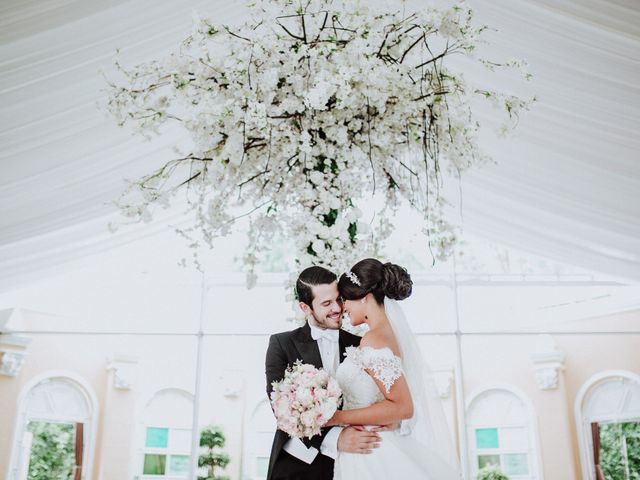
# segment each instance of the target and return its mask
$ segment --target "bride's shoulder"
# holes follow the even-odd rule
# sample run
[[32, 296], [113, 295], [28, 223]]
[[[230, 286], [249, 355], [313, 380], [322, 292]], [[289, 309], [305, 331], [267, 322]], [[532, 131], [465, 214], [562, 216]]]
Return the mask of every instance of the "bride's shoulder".
[[368, 332], [364, 337], [357, 352], [353, 352], [355, 361], [361, 365], [371, 375], [382, 383], [388, 393], [393, 384], [402, 374], [402, 363], [401, 359], [391, 347], [395, 344], [383, 335], [377, 334], [374, 332]]
[[383, 354], [387, 354], [389, 353], [394, 356], [399, 356], [397, 347], [394, 340], [384, 333], [373, 331], [368, 331], [362, 338], [360, 345], [360, 350], [367, 350], [379, 352]]

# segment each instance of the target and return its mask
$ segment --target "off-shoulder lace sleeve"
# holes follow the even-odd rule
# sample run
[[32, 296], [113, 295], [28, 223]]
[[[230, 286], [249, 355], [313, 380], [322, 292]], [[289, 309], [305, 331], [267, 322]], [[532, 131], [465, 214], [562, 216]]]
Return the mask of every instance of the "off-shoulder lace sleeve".
[[372, 372], [374, 377], [380, 381], [384, 386], [388, 394], [390, 389], [397, 379], [403, 375], [401, 359], [397, 356], [387, 347], [379, 349], [370, 347], [364, 347], [363, 352], [363, 366]]

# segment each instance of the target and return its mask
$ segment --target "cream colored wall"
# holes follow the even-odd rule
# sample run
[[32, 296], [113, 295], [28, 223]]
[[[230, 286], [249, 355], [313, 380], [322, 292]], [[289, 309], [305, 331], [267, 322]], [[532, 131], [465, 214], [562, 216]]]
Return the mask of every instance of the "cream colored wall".
[[17, 409], [17, 402], [21, 387], [26, 377], [24, 373], [27, 366], [25, 365], [19, 378], [7, 377], [0, 376], [0, 475], [5, 475], [9, 465], [14, 431], [14, 425]]
[[543, 474], [545, 479], [560, 479], [569, 480], [578, 478], [572, 460], [572, 431], [566, 408], [566, 387], [564, 382], [560, 379], [559, 388], [555, 390], [543, 391], [537, 387], [532, 369], [531, 355], [535, 350], [535, 336], [474, 336], [464, 338], [462, 344], [465, 387], [468, 402], [475, 393], [497, 386], [504, 386], [522, 393], [533, 406], [539, 437], [539, 446], [543, 462]]
[[[91, 479], [106, 480], [131, 478], [135, 466], [134, 433], [144, 405], [158, 390], [169, 387], [179, 388], [193, 393], [195, 382], [195, 339], [187, 337], [145, 337], [101, 335], [32, 335], [33, 340], [27, 351], [27, 358], [18, 378], [0, 376], [0, 455], [1, 475], [5, 475], [9, 463], [18, 396], [23, 387], [35, 377], [49, 371], [60, 371], [78, 375], [88, 382], [96, 395], [99, 405], [99, 413], [95, 455]], [[119, 390], [112, 387], [112, 372], [107, 371], [108, 358], [123, 353], [140, 356], [137, 379], [132, 390]]]
[[[194, 337], [133, 336], [33, 335], [24, 367], [17, 378], [0, 377], [0, 464], [4, 470], [9, 462], [17, 399], [21, 388], [35, 376], [49, 370], [67, 370], [83, 377], [94, 390], [100, 404], [97, 444], [92, 479], [103, 480], [130, 478], [137, 470], [140, 453], [134, 436], [145, 404], [157, 390], [170, 387], [193, 391], [195, 382], [196, 342]], [[556, 335], [557, 347], [566, 353], [565, 371], [556, 390], [542, 391], [536, 385], [530, 356], [536, 349], [536, 335], [520, 336], [466, 336], [462, 340], [466, 395], [497, 385], [510, 385], [523, 393], [534, 407], [539, 433], [539, 446], [543, 460], [545, 480], [577, 480], [580, 476], [579, 459], [573, 412], [577, 391], [592, 374], [605, 370], [618, 369], [640, 372], [640, 336], [608, 335], [597, 336], [575, 335]], [[200, 425], [215, 423], [222, 426], [227, 436], [227, 451], [233, 459], [226, 472], [234, 479], [241, 479], [243, 434], [247, 417], [264, 397], [264, 356], [269, 336], [263, 335], [204, 337]], [[107, 358], [118, 353], [139, 356], [138, 373], [132, 390], [118, 390], [113, 387], [107, 367]], [[421, 346], [432, 363], [452, 364], [455, 357], [454, 337], [420, 337]], [[640, 322], [640, 312], [624, 315], [624, 322]], [[454, 406], [450, 400], [445, 403], [450, 416]], [[608, 324], [605, 317], [599, 324]], [[225, 396], [225, 389], [230, 389], [230, 394]]]
[[[265, 354], [268, 344], [268, 336], [239, 336], [206, 338], [204, 345], [202, 384], [203, 388], [200, 405], [200, 424], [203, 426], [211, 423], [219, 425], [223, 428], [227, 439], [226, 450], [231, 456], [231, 462], [227, 468], [227, 473], [233, 479], [241, 478], [242, 465], [243, 435], [246, 421], [258, 403], [266, 399], [264, 367]], [[225, 388], [234, 388], [237, 384], [240, 388], [240, 394], [236, 396], [224, 396]]]
[[[567, 402], [566, 407], [569, 414], [569, 422], [572, 432], [576, 432], [575, 418], [574, 413], [576, 397], [581, 387], [595, 374], [609, 370], [625, 370], [633, 373], [640, 374], [640, 335], [617, 335], [597, 336], [574, 335], [558, 338], [558, 346], [571, 354], [567, 356], [564, 375], [567, 393]], [[580, 461], [577, 435], [572, 435], [573, 451], [573, 462], [577, 471], [580, 472]], [[637, 322], [640, 322], [640, 313], [634, 317]]]
[[[557, 348], [566, 354], [564, 369], [560, 374], [558, 388], [551, 390], [541, 390], [536, 385], [531, 357], [539, 348], [537, 335], [465, 336], [462, 341], [463, 362], [467, 400], [474, 393], [496, 385], [511, 386], [522, 392], [533, 405], [539, 434], [539, 446], [542, 458], [544, 479], [549, 480], [578, 480], [581, 475], [580, 460], [574, 415], [575, 401], [578, 391], [592, 375], [607, 370], [625, 370], [640, 374], [640, 335], [617, 335], [607, 334], [597, 335], [571, 334], [567, 335], [553, 335]], [[589, 327], [602, 331], [606, 329], [620, 330], [637, 328], [640, 321], [640, 312], [636, 311], [592, 319], [581, 324], [581, 328]]]
[[[92, 388], [100, 406], [104, 405], [106, 391], [105, 384], [106, 373], [104, 360], [95, 354], [102, 349], [102, 341], [98, 339], [90, 339], [79, 337], [63, 337], [56, 335], [49, 336], [32, 336], [32, 342], [27, 351], [27, 358], [20, 374], [17, 378], [0, 377], [0, 397], [2, 404], [2, 414], [0, 418], [0, 431], [7, 433], [0, 436], [0, 463], [5, 469], [9, 463], [11, 452], [11, 442], [13, 438], [15, 427], [15, 420], [18, 408], [18, 397], [23, 388], [31, 379], [48, 371], [61, 371], [74, 373], [83, 378]], [[100, 453], [102, 449], [102, 439], [100, 435], [102, 421], [98, 419], [94, 467], [100, 460]]]

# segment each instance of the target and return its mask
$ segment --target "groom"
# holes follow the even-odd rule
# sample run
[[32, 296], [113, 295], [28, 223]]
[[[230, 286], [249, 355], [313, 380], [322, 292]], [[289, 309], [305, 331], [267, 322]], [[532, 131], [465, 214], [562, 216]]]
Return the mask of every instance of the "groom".
[[[342, 318], [342, 304], [338, 292], [336, 275], [328, 270], [318, 266], [313, 266], [303, 270], [296, 283], [296, 291], [300, 307], [308, 320], [304, 326], [291, 331], [275, 334], [270, 337], [265, 364], [268, 397], [272, 391], [272, 382], [283, 379], [286, 368], [297, 360], [322, 368], [333, 377], [344, 355], [346, 347], [359, 345], [360, 337], [340, 329]], [[269, 463], [267, 480], [332, 480], [334, 461], [339, 452], [368, 453], [379, 445], [380, 437], [377, 433], [351, 427], [323, 428], [321, 434], [305, 440], [290, 437], [281, 430], [276, 430]]]

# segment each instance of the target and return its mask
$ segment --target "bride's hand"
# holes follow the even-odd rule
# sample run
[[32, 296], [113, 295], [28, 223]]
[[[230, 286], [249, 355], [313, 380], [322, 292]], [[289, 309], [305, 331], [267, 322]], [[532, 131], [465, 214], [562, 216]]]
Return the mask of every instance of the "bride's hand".
[[340, 410], [336, 410], [334, 414], [324, 426], [329, 427], [344, 424], [341, 420], [341, 416], [342, 412]]
[[401, 424], [400, 422], [396, 422], [391, 424], [383, 425], [372, 428], [371, 431], [376, 432], [391, 431], [396, 430], [400, 428]]

